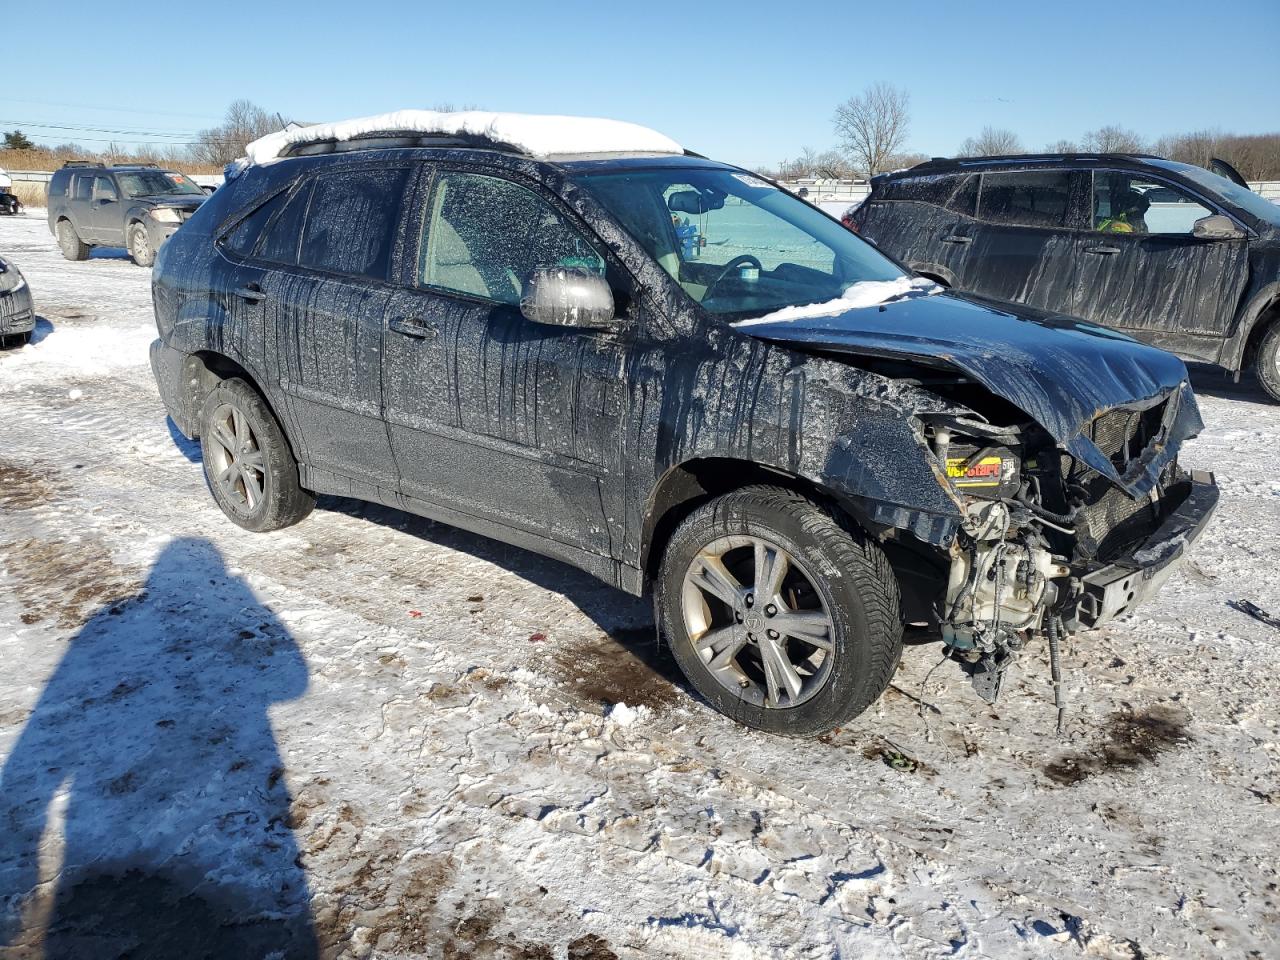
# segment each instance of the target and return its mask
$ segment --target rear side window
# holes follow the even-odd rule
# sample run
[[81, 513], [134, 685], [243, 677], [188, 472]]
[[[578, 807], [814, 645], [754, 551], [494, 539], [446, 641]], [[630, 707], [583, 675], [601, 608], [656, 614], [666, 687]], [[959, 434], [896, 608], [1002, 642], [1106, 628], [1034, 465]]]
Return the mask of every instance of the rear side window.
[[980, 174], [971, 174], [966, 177], [947, 203], [947, 208], [957, 213], [971, 217], [976, 214], [980, 178]]
[[960, 176], [954, 174], [910, 177], [888, 184], [884, 192], [884, 199], [914, 201], [926, 203], [937, 206], [944, 206], [955, 191], [961, 180]]
[[303, 230], [299, 262], [301, 266], [329, 272], [386, 280], [399, 214], [401, 197], [409, 172], [407, 168], [350, 170], [321, 175], [316, 179]]
[[271, 224], [259, 248], [258, 258], [291, 265], [296, 265], [302, 226], [312, 192], [314, 181], [308, 180], [285, 203], [280, 213]]
[[243, 256], [251, 255], [265, 226], [275, 212], [283, 206], [288, 192], [282, 191], [262, 204], [239, 223], [224, 239], [225, 246], [232, 251]]
[[74, 199], [79, 200], [91, 200], [93, 191], [94, 177], [93, 175], [80, 174], [75, 177]]
[[1040, 227], [1062, 227], [1066, 225], [1070, 198], [1071, 173], [1067, 171], [1034, 171], [1030, 172], [988, 173], [983, 176], [979, 210], [980, 219], [1003, 224]]

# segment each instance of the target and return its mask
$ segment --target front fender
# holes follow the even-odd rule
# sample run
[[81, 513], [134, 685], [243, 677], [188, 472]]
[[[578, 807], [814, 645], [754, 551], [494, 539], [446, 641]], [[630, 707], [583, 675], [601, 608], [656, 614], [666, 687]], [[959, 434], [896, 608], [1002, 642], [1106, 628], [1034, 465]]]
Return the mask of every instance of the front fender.
[[[1257, 322], [1265, 311], [1280, 300], [1280, 278], [1263, 285], [1249, 297], [1239, 312], [1237, 321], [1231, 335], [1223, 344], [1219, 361], [1219, 365], [1239, 375], [1244, 359], [1244, 355]], [[1280, 270], [1280, 257], [1277, 257], [1277, 265]]]

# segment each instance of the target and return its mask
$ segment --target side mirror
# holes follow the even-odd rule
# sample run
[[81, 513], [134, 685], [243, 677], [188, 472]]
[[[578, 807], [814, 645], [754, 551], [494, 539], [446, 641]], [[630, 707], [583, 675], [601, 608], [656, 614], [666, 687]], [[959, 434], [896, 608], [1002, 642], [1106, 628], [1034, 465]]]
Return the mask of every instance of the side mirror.
[[1224, 215], [1219, 214], [1206, 216], [1194, 222], [1192, 234], [1197, 238], [1209, 240], [1232, 240], [1243, 239], [1246, 235], [1230, 218]]
[[520, 305], [522, 316], [534, 322], [568, 327], [587, 328], [607, 327], [614, 321], [615, 305], [612, 291], [604, 277], [585, 269], [555, 266], [535, 268], [525, 280]]

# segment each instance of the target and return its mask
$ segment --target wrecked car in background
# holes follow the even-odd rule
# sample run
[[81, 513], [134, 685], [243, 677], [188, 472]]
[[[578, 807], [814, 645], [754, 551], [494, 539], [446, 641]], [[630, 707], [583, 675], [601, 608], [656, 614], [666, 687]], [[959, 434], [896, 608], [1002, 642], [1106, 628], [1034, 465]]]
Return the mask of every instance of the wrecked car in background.
[[885, 690], [901, 654], [903, 621], [931, 623], [986, 698], [995, 697], [1008, 664], [1030, 638], [1100, 625], [1152, 596], [1200, 532], [1218, 500], [1213, 477], [1180, 470], [1177, 451], [1202, 425], [1183, 364], [1171, 355], [1097, 327], [944, 291], [904, 270], [823, 213], [746, 171], [691, 154], [657, 132], [609, 120], [409, 111], [279, 133], [255, 143], [227, 180], [160, 253], [152, 279], [157, 327], [151, 362], [168, 412], [183, 435], [200, 438], [210, 492], [229, 518], [249, 531], [273, 530], [302, 520], [320, 492], [362, 498], [418, 513], [561, 559], [631, 593], [654, 592], [661, 628], [693, 687], [719, 710], [753, 727], [790, 734], [819, 734], [859, 714]]
[[853, 228], [915, 271], [954, 288], [1074, 316], [1120, 330], [1189, 359], [1218, 365], [1237, 376], [1251, 367], [1271, 397], [1280, 401], [1280, 208], [1250, 190], [1241, 176], [1221, 160], [1213, 160], [1213, 170], [1148, 156], [1093, 154], [932, 159], [908, 170], [873, 178], [872, 194], [852, 218]]
[[30, 289], [22, 273], [12, 261], [0, 256], [0, 349], [24, 345], [29, 341], [35, 325], [34, 307]]

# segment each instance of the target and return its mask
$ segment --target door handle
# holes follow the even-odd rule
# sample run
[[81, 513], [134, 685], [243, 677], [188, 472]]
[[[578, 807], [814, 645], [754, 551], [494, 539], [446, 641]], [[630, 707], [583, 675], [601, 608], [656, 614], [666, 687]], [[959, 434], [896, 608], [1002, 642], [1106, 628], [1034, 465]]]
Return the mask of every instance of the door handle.
[[965, 245], [972, 243], [972, 238], [970, 237], [957, 235], [949, 235], [943, 238], [943, 242], [952, 244]]
[[243, 300], [250, 303], [256, 303], [265, 299], [266, 295], [258, 284], [254, 282], [251, 282], [234, 290], [234, 294]]
[[438, 328], [417, 317], [393, 317], [388, 324], [390, 330], [413, 338], [430, 340], [435, 339], [438, 334]]
[[1121, 248], [1116, 246], [1104, 245], [1097, 245], [1085, 247], [1085, 252], [1098, 255], [1109, 256], [1121, 253]]

